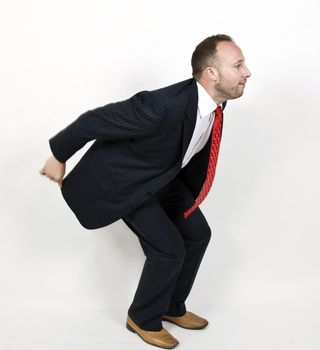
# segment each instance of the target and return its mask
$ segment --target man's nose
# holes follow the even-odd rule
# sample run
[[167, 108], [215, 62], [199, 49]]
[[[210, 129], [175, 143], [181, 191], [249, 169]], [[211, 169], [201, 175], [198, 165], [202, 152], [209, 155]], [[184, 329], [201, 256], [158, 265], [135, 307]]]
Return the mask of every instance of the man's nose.
[[244, 73], [247, 78], [249, 78], [251, 75], [251, 73], [247, 67], [248, 66], [245, 66], [245, 70]]

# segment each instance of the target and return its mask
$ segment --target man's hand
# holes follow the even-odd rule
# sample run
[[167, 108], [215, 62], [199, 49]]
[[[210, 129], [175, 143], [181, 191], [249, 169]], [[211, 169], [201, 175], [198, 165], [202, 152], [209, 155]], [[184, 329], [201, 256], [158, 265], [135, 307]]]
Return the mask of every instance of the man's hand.
[[51, 180], [58, 183], [58, 184], [61, 189], [64, 175], [65, 175], [65, 171], [66, 167], [65, 163], [62, 163], [59, 161], [52, 155], [47, 160], [45, 164], [41, 170], [38, 172], [42, 175], [48, 176], [47, 177]]

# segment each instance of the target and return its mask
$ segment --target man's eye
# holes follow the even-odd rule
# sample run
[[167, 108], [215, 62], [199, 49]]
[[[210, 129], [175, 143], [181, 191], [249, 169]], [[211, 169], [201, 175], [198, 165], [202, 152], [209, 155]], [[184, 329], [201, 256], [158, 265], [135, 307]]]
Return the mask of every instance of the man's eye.
[[235, 68], [240, 68], [241, 64], [239, 64], [235, 66], [237, 67]]

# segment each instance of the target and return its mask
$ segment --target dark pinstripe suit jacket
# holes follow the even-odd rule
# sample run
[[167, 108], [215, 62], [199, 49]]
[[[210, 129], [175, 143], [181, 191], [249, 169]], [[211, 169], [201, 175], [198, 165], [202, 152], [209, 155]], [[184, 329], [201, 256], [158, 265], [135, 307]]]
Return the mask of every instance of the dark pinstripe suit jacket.
[[50, 139], [49, 143], [53, 154], [59, 161], [64, 162], [89, 141], [96, 140], [64, 179], [61, 191], [65, 200], [84, 228], [93, 229], [105, 226], [119, 219], [138, 206], [150, 195], [178, 176], [186, 183], [195, 198], [200, 191], [205, 178], [208, 163], [211, 140], [211, 136], [203, 149], [195, 155], [185, 167], [181, 169], [182, 161], [194, 131], [197, 114], [198, 96], [196, 82], [193, 78], [157, 90], [140, 92], [126, 100], [110, 104], [85, 112], [73, 122]]

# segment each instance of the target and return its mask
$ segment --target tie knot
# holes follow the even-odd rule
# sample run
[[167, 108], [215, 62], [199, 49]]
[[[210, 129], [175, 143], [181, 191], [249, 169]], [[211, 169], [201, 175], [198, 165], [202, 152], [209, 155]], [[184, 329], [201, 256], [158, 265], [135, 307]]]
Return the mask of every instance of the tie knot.
[[221, 106], [217, 106], [217, 107], [214, 112], [216, 113], [214, 114], [218, 116], [219, 114], [219, 116], [222, 115], [222, 110]]

